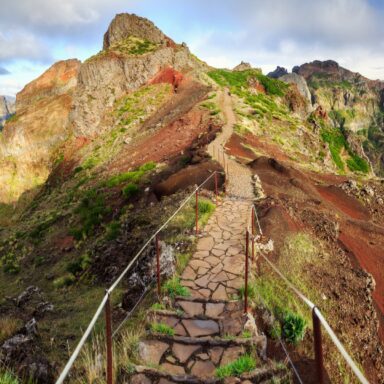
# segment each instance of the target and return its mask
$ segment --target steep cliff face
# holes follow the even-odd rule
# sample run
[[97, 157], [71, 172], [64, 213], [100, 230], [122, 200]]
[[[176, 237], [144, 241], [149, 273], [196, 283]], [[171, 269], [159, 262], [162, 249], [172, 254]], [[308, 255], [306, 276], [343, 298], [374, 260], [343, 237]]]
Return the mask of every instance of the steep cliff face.
[[162, 70], [169, 67], [184, 73], [205, 65], [193, 58], [186, 46], [182, 45], [177, 45], [165, 35], [149, 21], [134, 15], [126, 14], [120, 14], [115, 17], [104, 37], [104, 46], [101, 52], [87, 60], [81, 67], [78, 80], [78, 85], [74, 99], [74, 106], [71, 116], [71, 121], [74, 127], [74, 133], [78, 136], [95, 136], [107, 128], [101, 121], [106, 108], [112, 107], [116, 100], [125, 94], [134, 90], [147, 83]]
[[336, 62], [329, 60], [324, 62], [316, 61], [294, 68], [293, 71], [305, 78], [311, 91], [312, 101], [315, 107], [320, 106], [325, 110], [333, 126], [340, 130], [349, 144], [360, 156], [369, 158], [377, 175], [384, 175], [384, 163], [382, 147], [384, 143], [383, 138], [384, 127], [383, 122], [383, 108], [382, 97], [384, 86], [384, 82], [370, 80], [359, 74], [339, 66]]
[[6, 123], [0, 139], [0, 182], [2, 186], [0, 193], [0, 202], [7, 202], [16, 201], [21, 193], [43, 182], [49, 173], [53, 152], [68, 137], [69, 131], [68, 118], [72, 103], [72, 94], [77, 82], [77, 74], [81, 63], [75, 59], [56, 63], [41, 76], [29, 84], [16, 97], [16, 113], [12, 119]]

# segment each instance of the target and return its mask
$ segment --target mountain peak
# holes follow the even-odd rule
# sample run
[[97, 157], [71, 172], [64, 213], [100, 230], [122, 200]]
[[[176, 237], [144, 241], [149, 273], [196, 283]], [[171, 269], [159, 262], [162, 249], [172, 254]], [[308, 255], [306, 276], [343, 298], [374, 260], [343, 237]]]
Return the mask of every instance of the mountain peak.
[[147, 19], [134, 14], [122, 13], [121, 14], [117, 14], [110, 24], [104, 36], [103, 49], [107, 49], [112, 45], [132, 36], [147, 40], [153, 43], [157, 44], [166, 45], [174, 42], [164, 34], [160, 29], [156, 27], [154, 23]]

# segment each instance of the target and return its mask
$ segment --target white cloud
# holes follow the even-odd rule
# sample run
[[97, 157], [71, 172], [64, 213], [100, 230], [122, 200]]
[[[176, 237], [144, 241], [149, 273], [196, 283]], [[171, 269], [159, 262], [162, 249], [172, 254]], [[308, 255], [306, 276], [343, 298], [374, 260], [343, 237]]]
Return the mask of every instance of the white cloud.
[[7, 33], [0, 33], [0, 61], [4, 62], [15, 59], [28, 59], [42, 61], [50, 58], [50, 51], [44, 43], [35, 36], [23, 31], [14, 30], [16, 31], [7, 31]]

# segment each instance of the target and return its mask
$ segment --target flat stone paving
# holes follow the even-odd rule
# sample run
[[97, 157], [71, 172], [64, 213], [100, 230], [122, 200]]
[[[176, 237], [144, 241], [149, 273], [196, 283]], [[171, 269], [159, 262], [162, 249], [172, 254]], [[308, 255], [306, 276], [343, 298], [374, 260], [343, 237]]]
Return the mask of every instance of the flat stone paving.
[[193, 298], [202, 298], [216, 300], [230, 300], [237, 291], [243, 284], [245, 259], [244, 249], [246, 224], [250, 209], [250, 202], [246, 201], [232, 200], [227, 199], [216, 210], [209, 220], [205, 228], [203, 237], [198, 240], [197, 249], [181, 277], [182, 284], [188, 287], [191, 292]]
[[[202, 235], [197, 242], [196, 249], [181, 277], [181, 283], [189, 289], [191, 296], [187, 298], [178, 298], [174, 304], [175, 308], [181, 309], [183, 314], [155, 312], [148, 321], [167, 324], [174, 329], [176, 338], [181, 337], [184, 341], [173, 340], [165, 341], [153, 339], [141, 341], [139, 347], [142, 360], [147, 363], [159, 364], [163, 372], [167, 372], [173, 375], [192, 375], [203, 380], [213, 376], [216, 367], [232, 361], [245, 352], [244, 346], [217, 346], [198, 341], [188, 344], [188, 339], [214, 340], [218, 338], [241, 337], [245, 320], [243, 313], [242, 302], [232, 299], [244, 282], [244, 270], [245, 258], [244, 249], [247, 220], [250, 210], [250, 202], [237, 200], [225, 199], [217, 208], [204, 229]], [[159, 384], [173, 383], [163, 378], [151, 382]], [[134, 377], [145, 381], [149, 378], [140, 374]]]

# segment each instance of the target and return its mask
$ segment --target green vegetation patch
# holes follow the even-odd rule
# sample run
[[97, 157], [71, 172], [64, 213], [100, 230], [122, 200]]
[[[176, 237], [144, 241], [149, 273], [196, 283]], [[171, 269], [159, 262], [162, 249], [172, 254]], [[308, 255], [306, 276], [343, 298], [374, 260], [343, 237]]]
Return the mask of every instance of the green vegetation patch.
[[282, 335], [284, 339], [293, 344], [297, 344], [298, 342], [303, 340], [307, 326], [306, 322], [300, 315], [288, 312], [284, 314], [282, 324]]
[[3, 371], [5, 372], [0, 372], [0, 384], [19, 384], [19, 380], [10, 372], [8, 371]]
[[111, 188], [119, 185], [123, 183], [128, 182], [138, 183], [142, 179], [144, 175], [155, 168], [156, 168], [156, 164], [153, 162], [149, 162], [136, 169], [138, 170], [126, 172], [113, 176], [109, 179], [107, 180], [106, 185], [107, 187]]
[[173, 299], [177, 296], [188, 297], [190, 296], [190, 292], [188, 288], [183, 286], [180, 281], [179, 277], [175, 276], [166, 282], [163, 286], [163, 292], [167, 295]]
[[[362, 158], [353, 152], [340, 129], [335, 128], [331, 128], [325, 129], [323, 128], [321, 132], [321, 137], [324, 142], [328, 143], [329, 149], [333, 160], [335, 164], [340, 171], [344, 171], [344, 163], [340, 155], [342, 149], [345, 149], [349, 156], [349, 157], [346, 161], [349, 169], [354, 172], [360, 172], [365, 174], [369, 172], [369, 165], [366, 160]], [[343, 119], [339, 115], [335, 115], [337, 119]]]
[[65, 274], [65, 275], [58, 278], [53, 281], [53, 284], [56, 289], [60, 289], [66, 287], [67, 287], [75, 283], [76, 279], [74, 275], [70, 273]]
[[283, 96], [288, 88], [287, 84], [279, 80], [270, 78], [262, 74], [260, 70], [255, 69], [251, 69], [243, 71], [231, 71], [223, 69], [219, 69], [212, 71], [208, 72], [208, 76], [210, 76], [215, 82], [221, 86], [230, 87], [232, 92], [236, 93], [242, 88], [247, 88], [252, 80], [253, 79], [258, 81], [266, 90], [267, 94], [272, 95], [279, 96]]
[[210, 115], [214, 116], [220, 113], [220, 109], [215, 102], [207, 101], [201, 104], [200, 103], [201, 107], [208, 109], [210, 111]]
[[175, 332], [174, 328], [171, 327], [164, 323], [152, 323], [151, 326], [151, 330], [153, 333], [157, 333], [170, 336], [174, 336]]
[[67, 272], [68, 272], [73, 275], [77, 275], [82, 273], [83, 272], [88, 269], [88, 268], [91, 264], [91, 258], [89, 254], [85, 253], [78, 258], [74, 261], [68, 263], [66, 267]]
[[257, 364], [255, 360], [252, 356], [248, 355], [243, 355], [236, 360], [226, 365], [219, 367], [215, 370], [215, 376], [219, 378], [223, 379], [227, 377], [235, 377], [239, 376], [244, 373], [249, 372], [255, 369]]
[[80, 226], [71, 229], [70, 234], [74, 236], [76, 240], [80, 240], [86, 238], [92, 234], [96, 226], [101, 224], [105, 216], [111, 212], [111, 209], [106, 207], [105, 202], [105, 197], [101, 192], [94, 189], [89, 189], [91, 190], [86, 191], [80, 203], [74, 212], [79, 216], [80, 222]]

